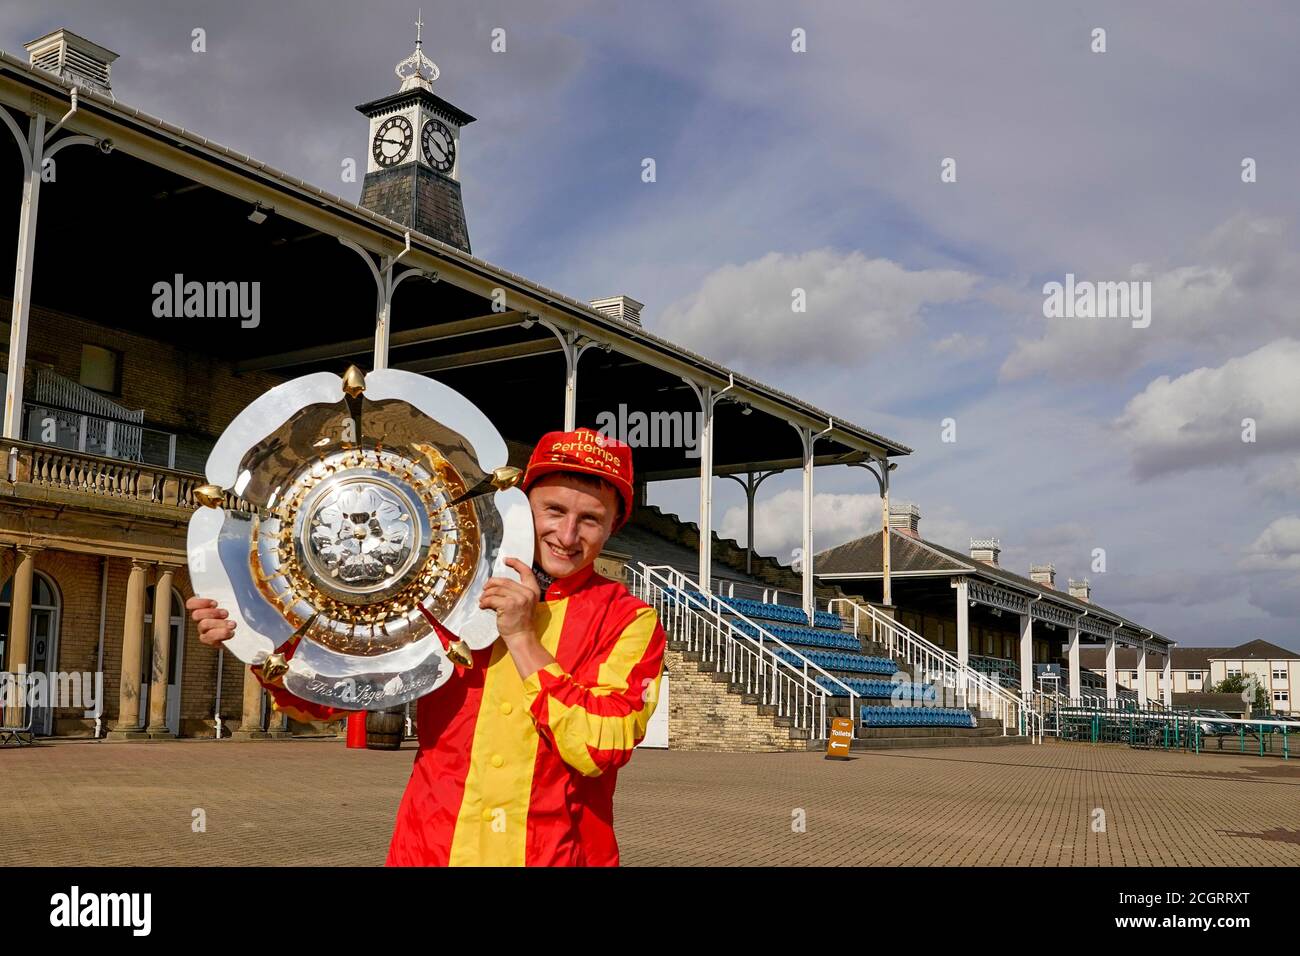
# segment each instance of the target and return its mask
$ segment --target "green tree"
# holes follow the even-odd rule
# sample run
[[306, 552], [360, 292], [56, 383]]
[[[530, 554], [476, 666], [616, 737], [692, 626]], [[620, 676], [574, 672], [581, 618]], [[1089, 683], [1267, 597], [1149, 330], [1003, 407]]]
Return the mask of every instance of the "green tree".
[[1266, 692], [1261, 683], [1256, 677], [1237, 674], [1229, 676], [1214, 687], [1212, 692], [1221, 693], [1230, 693], [1240, 696], [1249, 686], [1254, 688], [1254, 701], [1252, 707], [1252, 713], [1267, 712], [1271, 711], [1271, 703]]

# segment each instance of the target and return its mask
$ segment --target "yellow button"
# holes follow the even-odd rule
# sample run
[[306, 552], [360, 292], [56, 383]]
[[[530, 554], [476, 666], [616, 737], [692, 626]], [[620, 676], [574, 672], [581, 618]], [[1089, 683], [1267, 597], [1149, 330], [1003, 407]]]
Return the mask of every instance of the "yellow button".
[[503, 702], [500, 706], [500, 712], [504, 715], [508, 715], [512, 713], [513, 708], [511, 702]]
[[498, 768], [502, 767], [504, 763], [504, 758], [500, 754], [496, 754], [491, 757], [491, 763], [493, 767]]
[[494, 811], [489, 808], [483, 810], [482, 817], [485, 822], [491, 822], [493, 819]]

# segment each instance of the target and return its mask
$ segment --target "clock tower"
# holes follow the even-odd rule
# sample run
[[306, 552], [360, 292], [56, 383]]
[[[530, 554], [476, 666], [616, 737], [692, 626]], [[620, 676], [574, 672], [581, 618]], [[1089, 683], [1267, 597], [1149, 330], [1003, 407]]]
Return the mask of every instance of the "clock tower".
[[431, 88], [441, 73], [435, 63], [422, 52], [422, 17], [417, 20], [416, 51], [394, 68], [402, 84], [397, 92], [357, 107], [369, 120], [369, 144], [360, 205], [440, 241], [470, 253], [470, 244], [460, 189], [460, 130], [475, 119], [436, 95]]

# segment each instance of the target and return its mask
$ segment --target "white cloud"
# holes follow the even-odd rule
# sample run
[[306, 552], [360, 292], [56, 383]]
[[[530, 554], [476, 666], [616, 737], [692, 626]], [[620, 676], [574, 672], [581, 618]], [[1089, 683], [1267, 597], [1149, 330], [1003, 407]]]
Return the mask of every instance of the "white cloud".
[[1253, 474], [1249, 480], [1252, 487], [1268, 495], [1289, 498], [1300, 498], [1300, 459], [1290, 459], [1278, 467]]
[[[860, 253], [822, 249], [793, 255], [772, 252], [740, 265], [724, 265], [707, 276], [695, 293], [665, 308], [656, 326], [664, 335], [714, 358], [752, 368], [811, 363], [858, 366], [881, 350], [899, 343], [917, 332], [925, 307], [970, 299], [978, 279], [970, 273], [943, 269], [909, 270], [888, 259], [868, 259]], [[807, 312], [793, 311], [795, 289], [804, 290]]]
[[1300, 570], [1300, 515], [1289, 515], [1274, 519], [1247, 549], [1240, 563], [1242, 568], [1248, 570]]
[[1296, 329], [1295, 303], [1300, 296], [1300, 257], [1279, 220], [1237, 215], [1218, 225], [1186, 254], [1198, 261], [1155, 270], [1144, 264], [1134, 264], [1125, 275], [1077, 275], [1079, 281], [1151, 281], [1149, 328], [1134, 328], [1130, 320], [1119, 318], [1041, 318], [1041, 312], [1029, 316], [1030, 327], [1040, 334], [1018, 341], [999, 370], [1004, 381], [1064, 372], [1074, 376], [1110, 376], [1129, 372], [1154, 359], [1255, 346]]
[[[1140, 478], [1238, 459], [1251, 455], [1300, 450], [1300, 340], [1281, 339], [1215, 368], [1200, 368], [1178, 377], [1160, 376], [1129, 401], [1114, 425], [1130, 447], [1134, 468]], [[1243, 420], [1254, 419], [1256, 429], [1255, 442], [1243, 441]]]
[[981, 335], [970, 335], [960, 332], [954, 332], [933, 342], [931, 347], [935, 352], [963, 358], [973, 357], [985, 351], [988, 345], [987, 338]]
[[[872, 532], [880, 526], [880, 500], [878, 496], [866, 494], [814, 492], [813, 503], [814, 550], [818, 552]], [[770, 555], [788, 564], [794, 549], [802, 546], [802, 489], [786, 489], [766, 499], [760, 499], [755, 510], [755, 553]], [[718, 532], [720, 536], [733, 538], [743, 546], [746, 534], [746, 510], [744, 506], [729, 507], [722, 517]]]

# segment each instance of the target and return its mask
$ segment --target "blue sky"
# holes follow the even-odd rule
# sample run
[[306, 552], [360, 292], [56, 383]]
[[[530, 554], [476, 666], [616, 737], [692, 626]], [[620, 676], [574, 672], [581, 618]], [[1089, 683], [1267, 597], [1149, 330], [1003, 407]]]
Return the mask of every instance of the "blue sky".
[[[1229, 644], [1260, 637], [1300, 650], [1300, 257], [1296, 241], [1300, 14], [1287, 3], [1109, 3], [549, 3], [426, 3], [426, 50], [443, 69], [436, 91], [478, 118], [461, 139], [464, 192], [475, 254], [581, 299], [624, 292], [646, 303], [646, 326], [916, 449], [895, 474], [894, 497], [920, 505], [923, 535], [963, 550], [970, 535], [999, 535], [1006, 567], [1054, 561], [1059, 578], [1089, 576], [1096, 598], [1186, 644]], [[392, 65], [409, 52], [415, 2], [226, 4], [44, 1], [0, 9], [0, 45], [7, 49], [61, 24], [119, 51], [114, 87], [122, 99], [354, 199], [360, 187], [339, 181], [341, 159], [365, 155], [365, 121], [352, 107], [395, 88]], [[1045, 320], [1042, 286], [1069, 273], [1095, 281], [1152, 281], [1151, 327], [1135, 330], [1126, 319]], [[876, 527], [878, 503], [857, 469], [818, 472], [816, 547], [829, 547]], [[800, 542], [797, 474], [763, 485], [756, 546], [784, 558]], [[732, 482], [718, 483], [714, 527], [743, 537], [743, 498]], [[652, 489], [652, 500], [694, 520], [695, 486], [685, 481]], [[808, 314], [790, 315], [790, 287], [808, 290]], [[208, 52], [190, 51], [192, 28], [207, 30]], [[944, 157], [957, 160], [957, 182], [939, 181]], [[657, 182], [641, 182], [642, 158], [656, 159]], [[489, 50], [494, 27], [506, 29], [506, 53]], [[1241, 420], [1257, 420], [1257, 441], [1241, 442]], [[957, 421], [957, 442], [941, 442], [941, 420]], [[1257, 161], [1257, 182], [1241, 182], [1243, 158]], [[792, 29], [806, 30], [807, 53], [791, 51]], [[1106, 549], [1107, 571], [1091, 570], [1093, 549]], [[1106, 30], [1106, 53], [1092, 52], [1094, 28]]]

